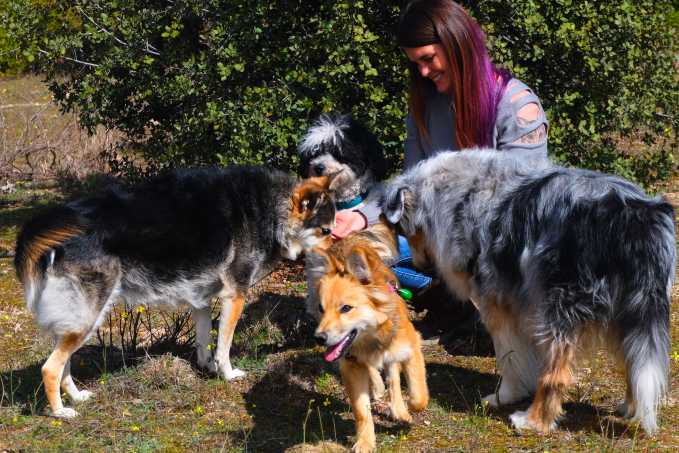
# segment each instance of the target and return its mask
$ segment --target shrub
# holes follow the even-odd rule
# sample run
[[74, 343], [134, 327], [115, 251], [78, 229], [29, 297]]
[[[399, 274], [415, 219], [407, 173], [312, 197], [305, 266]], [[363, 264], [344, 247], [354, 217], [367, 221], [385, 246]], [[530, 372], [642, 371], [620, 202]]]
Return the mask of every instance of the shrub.
[[[393, 170], [399, 165], [404, 134], [406, 72], [402, 53], [395, 46], [393, 36], [400, 2], [322, 0], [314, 3], [301, 0], [246, 1], [238, 0], [130, 1], [92, 0], [71, 7], [79, 27], [36, 30], [25, 25], [43, 19], [47, 11], [27, 2], [15, 8], [15, 39], [21, 42], [26, 55], [36, 56], [35, 68], [44, 71], [56, 98], [65, 109], [78, 109], [82, 124], [91, 129], [100, 124], [120, 128], [151, 163], [159, 167], [200, 163], [268, 163], [284, 168], [297, 168], [295, 148], [311, 119], [328, 110], [350, 111], [376, 131], [385, 146]], [[674, 65], [677, 51], [672, 1], [640, 1], [581, 2], [568, 0], [520, 1], [480, 0], [463, 2], [485, 27], [494, 59], [534, 88], [543, 101], [550, 120], [550, 153], [566, 163], [617, 172], [647, 183], [671, 174], [678, 125], [679, 83]]]

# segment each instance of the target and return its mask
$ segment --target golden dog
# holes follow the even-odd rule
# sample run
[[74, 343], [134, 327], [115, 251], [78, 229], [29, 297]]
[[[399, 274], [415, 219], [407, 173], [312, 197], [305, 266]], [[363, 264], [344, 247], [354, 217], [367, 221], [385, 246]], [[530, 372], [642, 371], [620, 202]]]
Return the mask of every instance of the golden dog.
[[424, 360], [421, 350], [421, 339], [409, 319], [405, 303], [397, 293], [397, 279], [380, 258], [371, 241], [359, 234], [351, 236], [335, 244], [327, 250], [316, 249], [310, 254], [307, 269], [314, 273], [321, 317], [316, 333], [317, 340], [328, 347], [324, 357], [329, 363], [340, 359], [340, 371], [343, 383], [347, 390], [356, 422], [357, 440], [352, 449], [357, 452], [370, 452], [376, 447], [374, 428], [370, 408], [370, 384], [378, 370], [385, 368], [387, 372], [390, 411], [393, 419], [408, 423], [413, 420], [404, 402], [400, 385], [400, 371], [406, 374], [409, 392], [409, 408], [414, 411], [421, 411], [427, 406], [429, 397], [426, 381]]

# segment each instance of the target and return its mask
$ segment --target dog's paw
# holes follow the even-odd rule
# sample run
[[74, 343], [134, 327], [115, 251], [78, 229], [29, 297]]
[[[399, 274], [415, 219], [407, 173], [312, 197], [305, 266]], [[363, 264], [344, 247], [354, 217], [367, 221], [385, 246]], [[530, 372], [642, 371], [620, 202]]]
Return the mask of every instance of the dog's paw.
[[215, 360], [211, 357], [207, 359], [202, 359], [199, 357], [197, 361], [197, 365], [203, 370], [209, 373], [217, 373], [219, 372], [217, 364]]
[[375, 443], [364, 439], [360, 439], [352, 446], [352, 452], [357, 453], [369, 453], [375, 450]]
[[630, 406], [626, 400], [623, 400], [617, 405], [615, 410], [615, 414], [623, 418], [628, 419], [632, 418], [634, 414], [633, 411]]
[[404, 408], [399, 410], [396, 410], [392, 408], [390, 412], [391, 418], [395, 421], [401, 422], [404, 423], [411, 424], [413, 419], [409, 412]]
[[65, 407], [64, 407], [57, 410], [52, 413], [52, 416], [56, 418], [66, 419], [70, 419], [78, 416], [79, 415], [77, 411], [71, 408]]
[[238, 379], [245, 376], [246, 374], [244, 371], [237, 368], [234, 368], [230, 370], [224, 370], [223, 374], [225, 379], [230, 381], [233, 380]]
[[518, 430], [531, 429], [532, 425], [528, 419], [528, 415], [527, 411], [516, 411], [509, 417], [513, 427]]
[[493, 408], [497, 408], [500, 406], [500, 402], [499, 402], [497, 393], [492, 393], [482, 398], [482, 404]]
[[386, 392], [386, 390], [384, 384], [380, 378], [379, 382], [375, 382], [371, 381], [371, 385], [370, 390], [372, 399], [375, 400], [379, 400], [383, 398]]
[[69, 396], [75, 402], [80, 402], [85, 401], [89, 399], [93, 396], [94, 393], [90, 391], [86, 390], [82, 390]]
[[542, 426], [535, 423], [529, 419], [528, 415], [528, 411], [517, 411], [510, 415], [510, 420], [514, 428], [519, 431], [524, 430], [532, 430], [540, 432], [549, 432], [556, 429], [556, 422], [552, 422], [549, 426]]

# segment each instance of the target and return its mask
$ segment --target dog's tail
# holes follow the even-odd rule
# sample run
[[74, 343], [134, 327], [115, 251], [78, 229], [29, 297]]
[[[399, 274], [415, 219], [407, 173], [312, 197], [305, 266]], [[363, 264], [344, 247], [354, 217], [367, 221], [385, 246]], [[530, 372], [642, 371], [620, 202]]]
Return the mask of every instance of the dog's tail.
[[45, 271], [54, 264], [57, 252], [63, 244], [70, 239], [83, 233], [85, 229], [84, 223], [75, 209], [67, 206], [60, 206], [51, 209], [35, 217], [25, 224], [18, 236], [16, 247], [14, 263], [18, 279], [22, 282], [27, 306], [31, 312], [42, 291]]
[[628, 415], [639, 421], [646, 432], [652, 435], [657, 429], [656, 417], [658, 406], [668, 390], [668, 378], [670, 363], [670, 319], [671, 289], [675, 275], [676, 255], [674, 212], [672, 206], [662, 200], [653, 200], [642, 209], [648, 230], [638, 236], [638, 242], [634, 247], [638, 266], [633, 281], [623, 283], [632, 290], [627, 294], [616, 319], [622, 334], [622, 347], [627, 373], [628, 397]]

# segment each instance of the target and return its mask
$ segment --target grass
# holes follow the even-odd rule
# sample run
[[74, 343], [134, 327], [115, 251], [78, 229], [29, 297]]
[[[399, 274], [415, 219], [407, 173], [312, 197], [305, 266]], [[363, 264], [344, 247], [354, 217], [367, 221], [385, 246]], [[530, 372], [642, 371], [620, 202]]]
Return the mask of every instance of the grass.
[[[67, 422], [45, 416], [46, 404], [39, 370], [51, 349], [51, 341], [39, 332], [24, 305], [21, 288], [15, 277], [11, 257], [19, 225], [40, 210], [67, 197], [53, 186], [19, 185], [13, 194], [0, 194], [0, 451], [48, 452], [52, 451], [179, 452], [190, 451], [257, 452], [344, 452], [353, 444], [354, 421], [336, 367], [326, 364], [312, 341], [311, 328], [303, 316], [306, 285], [300, 265], [283, 266], [250, 291], [244, 315], [237, 328], [232, 355], [235, 364], [249, 371], [245, 379], [230, 383], [198, 371], [190, 344], [191, 337], [181, 315], [150, 309], [140, 314], [139, 340], [135, 349], [119, 333], [118, 321], [132, 322], [136, 313], [116, 310], [110, 328], [105, 322], [100, 341], [95, 337], [73, 357], [73, 375], [81, 387], [96, 393], [92, 399], [76, 406], [82, 417]], [[624, 394], [623, 382], [603, 352], [578, 369], [578, 383], [570, 392], [561, 429], [549, 435], [517, 434], [509, 427], [508, 417], [514, 410], [526, 408], [527, 402], [495, 410], [480, 406], [480, 398], [498, 388], [494, 359], [486, 347], [477, 347], [469, 338], [459, 337], [451, 353], [439, 345], [427, 344], [424, 348], [432, 403], [407, 426], [390, 421], [385, 401], [373, 403], [379, 452], [468, 451], [603, 451], [679, 451], [679, 314], [679, 289], [673, 289], [671, 388], [668, 403], [660, 410], [660, 433], [652, 439], [612, 414], [616, 403]], [[679, 205], [677, 182], [668, 186], [670, 200]], [[163, 335], [179, 322], [176, 334]]]

